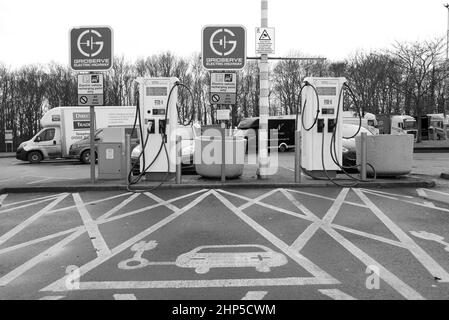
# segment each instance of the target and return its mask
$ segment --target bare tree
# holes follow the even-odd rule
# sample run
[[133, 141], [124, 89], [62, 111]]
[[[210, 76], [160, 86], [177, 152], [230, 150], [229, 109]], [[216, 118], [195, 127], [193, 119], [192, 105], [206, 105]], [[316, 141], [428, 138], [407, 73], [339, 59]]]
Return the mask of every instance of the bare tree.
[[426, 108], [424, 104], [426, 100], [426, 96], [435, 94], [431, 91], [435, 88], [435, 83], [441, 82], [448, 78], [449, 72], [444, 66], [441, 58], [444, 42], [442, 38], [431, 41], [404, 43], [395, 43], [395, 49], [392, 53], [397, 59], [394, 60], [397, 66], [402, 72], [402, 81], [397, 87], [402, 89], [405, 95], [410, 94], [413, 102], [413, 107], [412, 109], [418, 120], [418, 134], [417, 141], [420, 142], [422, 138], [422, 133], [421, 116], [425, 114]]

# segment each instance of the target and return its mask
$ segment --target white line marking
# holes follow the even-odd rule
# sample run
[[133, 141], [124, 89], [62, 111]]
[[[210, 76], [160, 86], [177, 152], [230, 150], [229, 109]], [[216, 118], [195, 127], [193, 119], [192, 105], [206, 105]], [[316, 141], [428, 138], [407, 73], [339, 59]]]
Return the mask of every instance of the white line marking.
[[438, 193], [444, 195], [449, 196], [449, 194], [444, 192], [439, 191], [431, 189], [425, 189], [426, 191], [430, 191], [436, 193]]
[[7, 207], [23, 203], [40, 200], [44, 199], [48, 200], [51, 198], [55, 198], [66, 193], [61, 193], [57, 194], [54, 194], [46, 196], [35, 198], [24, 200], [23, 200], [16, 202], [10, 203], [3, 205], [3, 207]]
[[[38, 201], [23, 205], [16, 207], [10, 208], [3, 210], [0, 211], [0, 214], [8, 212], [15, 210], [24, 208], [36, 205], [40, 203], [41, 203], [52, 200], [56, 197], [51, 197], [53, 198], [49, 198], [43, 199]], [[50, 213], [52, 213], [52, 211], [47, 212]], [[67, 193], [65, 196], [68, 195]]]
[[[306, 192], [297, 190], [287, 189], [285, 189], [289, 192], [292, 192], [300, 194], [314, 197], [331, 201], [335, 201], [337, 199], [333, 198], [324, 196], [316, 194]], [[359, 207], [366, 208], [366, 206], [362, 204], [357, 203], [348, 201], [344, 201], [345, 204], [347, 204]]]
[[[403, 243], [379, 236], [372, 234], [349, 228], [332, 223], [330, 226], [337, 229], [340, 229], [347, 232], [367, 237], [377, 241], [379, 241], [394, 245], [400, 247], [404, 247]], [[308, 210], [310, 216], [306, 216], [301, 214], [277, 207], [261, 202], [255, 202], [254, 204], [270, 209], [277, 212], [283, 213], [289, 215], [312, 222], [318, 222], [322, 223], [320, 219]], [[229, 192], [221, 189], [217, 189], [219, 192], [237, 197], [247, 201], [252, 201], [253, 199]], [[351, 205], [351, 203], [344, 201], [343, 203]], [[360, 205], [360, 207], [366, 208], [368, 207], [364, 205]], [[330, 200], [335, 201], [335, 199], [329, 198]], [[289, 192], [286, 190], [287, 194]]]
[[335, 300], [358, 300], [353, 297], [337, 289], [319, 289], [318, 291], [323, 294], [326, 295]]
[[360, 198], [365, 204], [369, 206], [371, 210], [384, 224], [399, 240], [407, 246], [407, 248], [415, 257], [429, 272], [432, 276], [436, 276], [440, 278], [439, 282], [449, 282], [449, 276], [448, 272], [444, 269], [429, 255], [420, 247], [414, 242], [412, 238], [399, 227], [387, 216], [360, 190], [354, 188], [354, 191]]
[[306, 215], [310, 217], [314, 218], [315, 216], [312, 212], [297, 200], [288, 192], [284, 189], [282, 189], [281, 192], [293, 205]]
[[73, 233], [56, 244], [47, 249], [18, 267], [7, 274], [0, 278], [0, 286], [5, 286], [18, 277], [38, 264], [44, 260], [49, 258], [57, 254], [64, 246], [72, 241], [86, 231], [83, 229], [81, 229]]
[[65, 297], [66, 296], [46, 296], [39, 299], [40, 300], [59, 300]]
[[320, 279], [328, 279], [329, 281], [333, 281], [337, 284], [341, 283], [331, 276], [308, 259], [304, 256], [297, 252], [293, 250], [285, 243], [244, 213], [241, 209], [236, 207], [229, 201], [223, 196], [214, 190], [212, 192], [229, 210], [235, 214], [246, 223], [270, 242], [279, 249], [287, 255], [294, 261], [308, 272], [314, 276]]
[[131, 202], [141, 194], [137, 193], [135, 194], [133, 194], [127, 199], [118, 204], [118, 205], [107, 212], [103, 215], [102, 214], [101, 219], [106, 219], [124, 207], [129, 203]]
[[[429, 198], [425, 191], [421, 188], [417, 188], [416, 190], [419, 196], [426, 199]], [[435, 207], [434, 203], [429, 201], [423, 201], [423, 203], [431, 207]]]
[[[27, 219], [9, 231], [4, 234], [0, 237], [0, 245], [2, 244], [14, 236], [22, 230], [31, 224], [35, 221], [42, 216], [47, 213], [67, 196], [69, 194], [65, 194], [60, 196], [54, 200], [38, 212]], [[47, 201], [47, 199], [45, 200], [41, 200], [43, 201]]]
[[[148, 197], [152, 199], [158, 203], [162, 203], [166, 202], [166, 201], [149, 192], [147, 192], [143, 193]], [[179, 208], [168, 202], [164, 205], [168, 208], [173, 211], [179, 210]]]
[[[335, 284], [335, 281], [328, 279], [320, 279], [313, 277], [291, 277], [287, 278], [273, 278], [251, 279], [221, 279], [199, 280], [179, 280], [157, 281], [120, 281], [80, 282], [80, 286], [79, 290], [109, 290], [114, 289], [118, 290], [129, 289], [157, 289], [180, 288], [213, 288], [236, 287], [257, 287], [272, 286], [276, 287], [281, 286], [321, 285], [331, 284]], [[59, 292], [66, 291], [65, 288], [58, 285], [42, 289], [39, 291], [48, 291]]]
[[369, 191], [373, 193], [377, 193], [392, 196], [397, 196], [407, 198], [413, 199], [413, 196], [403, 195], [401, 194], [397, 194], [389, 192], [384, 192], [376, 189], [372, 189], [358, 188], [361, 189], [363, 191]]
[[46, 181], [51, 180], [51, 178], [46, 178], [42, 179], [26, 183], [29, 185], [30, 184], [34, 184]]
[[[175, 212], [143, 231], [124, 242], [111, 250], [111, 254], [107, 256], [98, 257], [94, 259], [80, 267], [79, 271], [81, 276], [100, 265], [131, 246], [142, 239], [150, 235], [164, 226], [171, 222], [178, 217], [195, 206], [212, 193], [208, 191], [201, 195], [184, 207]], [[63, 277], [55, 281], [41, 290], [42, 291], [65, 291], [65, 277]]]
[[425, 208], [434, 209], [439, 211], [448, 212], [449, 214], [449, 209], [438, 207], [434, 205], [435, 204], [430, 205], [427, 203], [422, 203], [416, 202], [400, 199], [389, 197], [385, 195], [381, 194], [377, 194], [372, 192], [364, 191], [366, 193], [372, 194], [377, 196], [386, 198], [403, 202], [418, 206], [425, 207]]
[[82, 200], [79, 193], [74, 193], [73, 197], [76, 206], [78, 210], [84, 225], [87, 231], [93, 246], [95, 249], [98, 256], [106, 256], [110, 254], [110, 250], [105, 241], [98, 227], [97, 223], [93, 221]]
[[133, 294], [114, 294], [113, 296], [115, 300], [137, 300], [135, 295]]
[[265, 296], [267, 293], [267, 291], [248, 291], [244, 297], [240, 300], [262, 300]]
[[418, 195], [421, 197], [422, 197], [426, 198], [427, 196], [426, 192], [423, 190], [425, 189], [419, 188], [416, 189]]
[[344, 188], [339, 194], [336, 199], [323, 218], [322, 221], [320, 220], [314, 215], [317, 219], [316, 222], [312, 223], [304, 232], [299, 235], [299, 237], [295, 240], [291, 246], [291, 249], [300, 252], [307, 243], [320, 228], [323, 223], [330, 224], [333, 220], [337, 214], [341, 207], [346, 197], [349, 190], [348, 188]]
[[84, 229], [84, 227], [76, 227], [74, 228], [59, 232], [39, 238], [35, 239], [15, 245], [1, 249], [0, 250], [0, 255], [9, 252], [23, 248], [27, 246], [39, 243], [45, 241], [71, 233], [75, 232], [81, 229]]
[[367, 266], [373, 265], [379, 267], [379, 275], [383, 280], [407, 299], [416, 300], [421, 300], [425, 299], [421, 295], [392, 273], [385, 268], [372, 258], [329, 226], [323, 225], [322, 228], [325, 231], [341, 245], [353, 255], [359, 259], [363, 263]]
[[[99, 225], [109, 222], [121, 219], [129, 216], [135, 214], [150, 210], [157, 207], [164, 205], [167, 203], [176, 201], [190, 196], [198, 193], [203, 192], [207, 189], [203, 189], [193, 193], [185, 195], [175, 198], [169, 200], [169, 201], [153, 205], [120, 215], [115, 216], [111, 218], [105, 219], [104, 218], [109, 212], [98, 218], [95, 222]], [[84, 226], [80, 226], [46, 236], [12, 246], [6, 248], [0, 249], [0, 255], [4, 253], [10, 252], [24, 247], [44, 241], [67, 234], [78, 231], [78, 230], [83, 229], [84, 231]], [[48, 211], [51, 213], [56, 211]]]
[[378, 241], [390, 244], [391, 245], [403, 248], [407, 247], [402, 243], [398, 241], [393, 240], [379, 236], [361, 231], [353, 229], [343, 226], [334, 224], [330, 224], [329, 226], [335, 229], [341, 230], [346, 232], [351, 233], [358, 235]]
[[2, 206], [3, 202], [6, 198], [8, 195], [9, 194], [4, 194], [0, 195], [0, 208]]
[[[128, 193], [125, 193], [109, 197], [97, 200], [94, 200], [89, 202], [85, 202], [84, 205], [87, 206], [92, 204], [96, 204], [114, 199], [125, 196], [133, 193], [129, 192], [126, 192]], [[70, 206], [53, 210], [48, 213], [52, 213], [64, 211], [70, 209], [76, 208], [76, 205], [72, 205]]]

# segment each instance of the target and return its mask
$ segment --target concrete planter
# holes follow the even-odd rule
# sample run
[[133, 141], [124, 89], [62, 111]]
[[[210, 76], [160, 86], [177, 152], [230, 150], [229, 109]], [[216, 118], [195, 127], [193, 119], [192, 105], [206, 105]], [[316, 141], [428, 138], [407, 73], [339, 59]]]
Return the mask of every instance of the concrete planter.
[[[414, 136], [410, 134], [398, 135], [393, 135], [386, 134], [382, 135], [367, 136], [367, 162], [374, 167], [378, 176], [396, 176], [409, 174], [412, 170], [413, 154]], [[361, 154], [361, 136], [356, 136], [356, 148], [357, 164], [360, 164]], [[373, 170], [367, 165], [367, 172], [369, 175], [373, 175]]]
[[[195, 150], [194, 161], [197, 174], [207, 178], [221, 178], [222, 148], [222, 138], [215, 136], [200, 136], [195, 139]], [[227, 179], [237, 178], [243, 175], [245, 151], [245, 140], [241, 137], [226, 137], [225, 142], [225, 162], [226, 166], [225, 171], [225, 175]]]

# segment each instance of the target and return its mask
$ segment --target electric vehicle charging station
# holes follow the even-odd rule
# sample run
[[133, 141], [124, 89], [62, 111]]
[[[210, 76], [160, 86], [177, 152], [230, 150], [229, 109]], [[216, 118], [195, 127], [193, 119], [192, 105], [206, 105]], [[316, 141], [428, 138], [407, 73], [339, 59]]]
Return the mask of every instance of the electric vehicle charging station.
[[309, 77], [304, 80], [306, 84], [303, 91], [302, 100], [303, 110], [301, 115], [302, 119], [301, 142], [301, 161], [302, 167], [312, 175], [318, 177], [322, 177], [326, 174], [335, 178], [336, 172], [340, 169], [333, 160], [330, 151], [332, 138], [334, 139], [335, 147], [335, 156], [338, 163], [342, 163], [342, 135], [341, 131], [342, 121], [343, 100], [342, 89], [347, 80], [343, 77], [337, 78], [327, 78]]
[[141, 175], [145, 175], [146, 180], [159, 181], [171, 178], [175, 176], [176, 168], [176, 129], [178, 121], [178, 115], [176, 106], [177, 98], [177, 84], [179, 81], [176, 77], [166, 78], [146, 78], [140, 77], [136, 79], [139, 87], [140, 122], [142, 129], [142, 136], [140, 137], [143, 155], [140, 158]]

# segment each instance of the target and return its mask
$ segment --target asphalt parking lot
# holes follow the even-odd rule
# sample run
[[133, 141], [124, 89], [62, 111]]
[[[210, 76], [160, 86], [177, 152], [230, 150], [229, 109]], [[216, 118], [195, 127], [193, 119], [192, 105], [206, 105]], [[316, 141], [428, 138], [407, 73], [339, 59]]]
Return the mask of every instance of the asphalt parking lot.
[[421, 189], [399, 189], [379, 190], [328, 188], [291, 190], [287, 189], [245, 189], [159, 190], [143, 193], [107, 192], [12, 194], [0, 194], [0, 299], [228, 299], [232, 300], [245, 299], [437, 299], [447, 300], [449, 296], [449, 203], [445, 202], [449, 194], [439, 190]]

